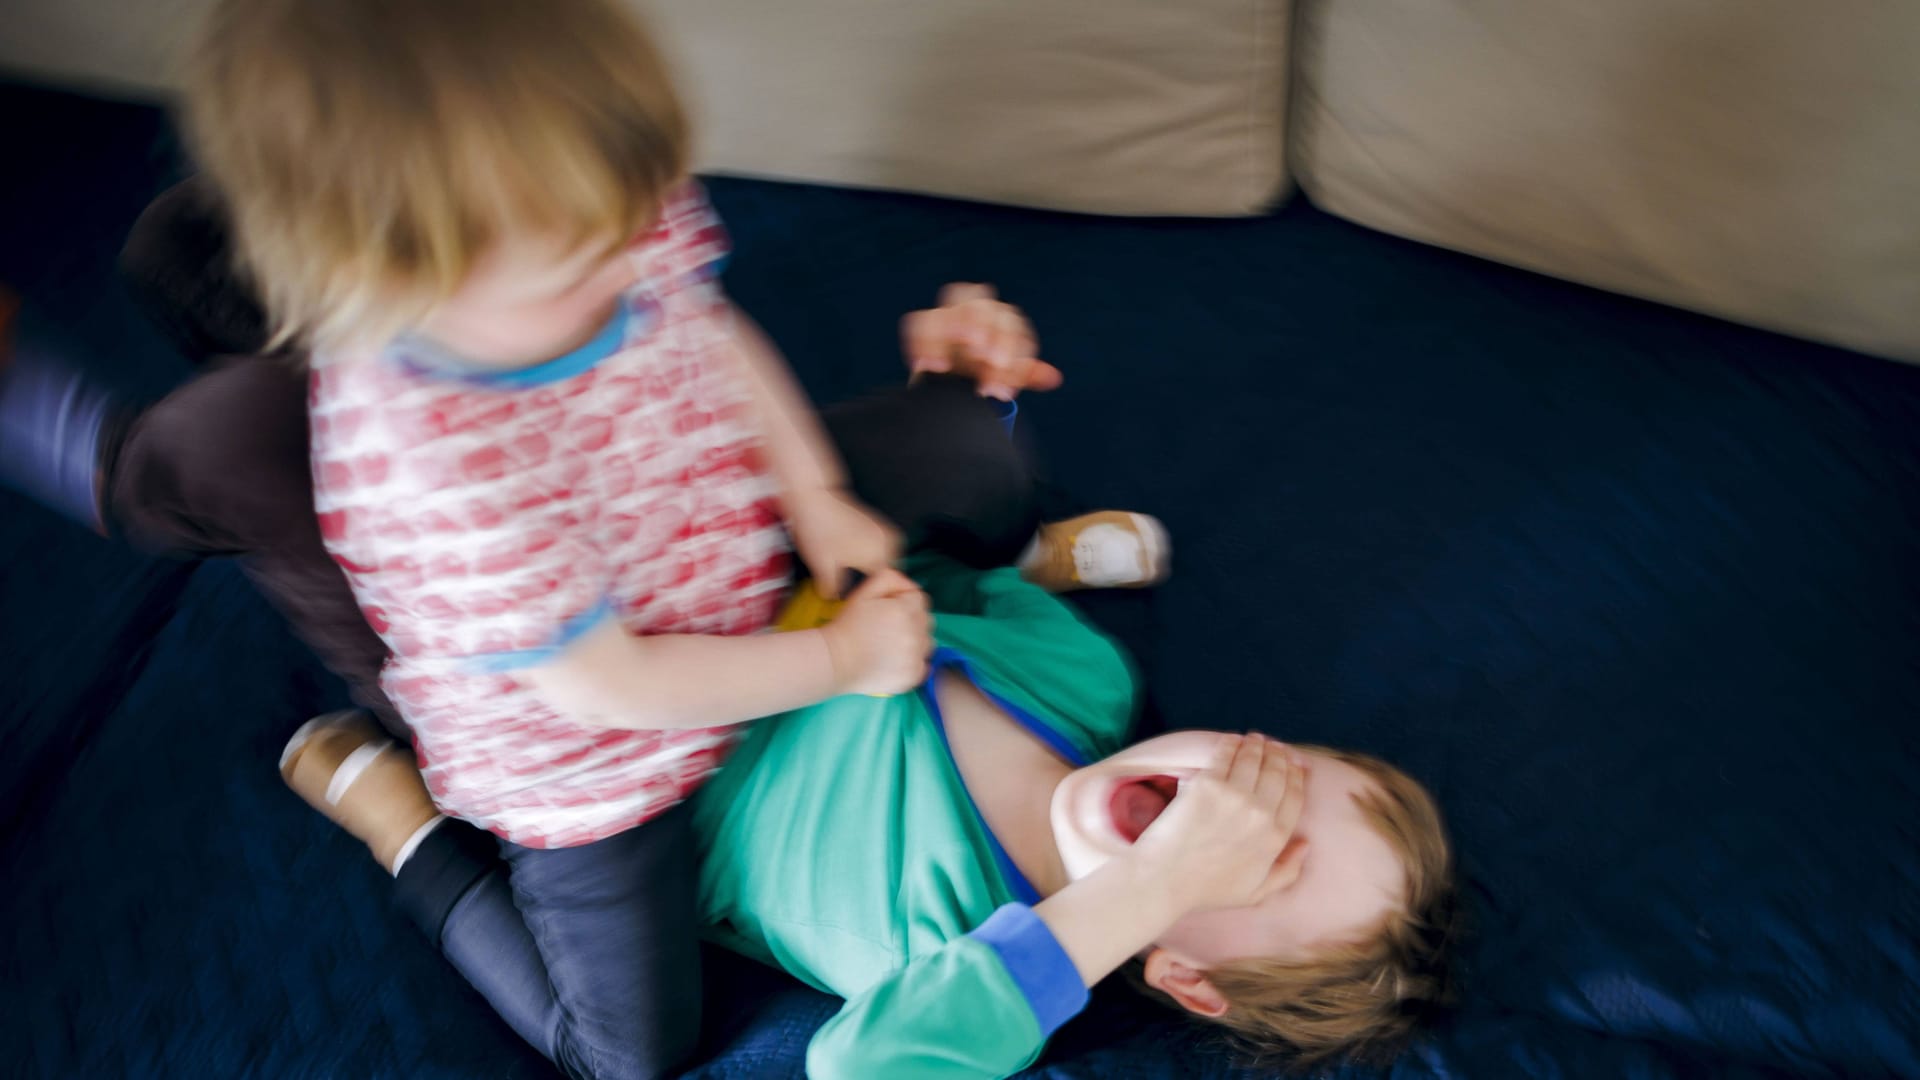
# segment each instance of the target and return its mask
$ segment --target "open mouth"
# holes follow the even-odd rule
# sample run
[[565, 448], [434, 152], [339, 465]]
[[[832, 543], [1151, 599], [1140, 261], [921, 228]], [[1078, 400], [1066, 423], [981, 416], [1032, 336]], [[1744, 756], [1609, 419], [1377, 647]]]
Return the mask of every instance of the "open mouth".
[[1128, 778], [1116, 788], [1110, 800], [1110, 813], [1117, 832], [1130, 845], [1165, 811], [1177, 792], [1178, 782], [1175, 777], [1163, 775]]

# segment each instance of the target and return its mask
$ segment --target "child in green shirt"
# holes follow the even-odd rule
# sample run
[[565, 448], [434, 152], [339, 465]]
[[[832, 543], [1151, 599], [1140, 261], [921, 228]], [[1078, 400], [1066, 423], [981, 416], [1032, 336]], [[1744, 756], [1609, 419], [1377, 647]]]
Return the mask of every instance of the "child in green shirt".
[[1311, 1057], [1397, 1038], [1441, 995], [1451, 864], [1433, 801], [1406, 775], [1369, 757], [1216, 732], [1178, 731], [1126, 747], [1137, 690], [1120, 648], [1014, 570], [973, 571], [931, 554], [908, 567], [935, 612], [933, 672], [918, 692], [891, 697], [845, 696], [757, 723], [724, 769], [694, 799], [694, 830], [701, 858], [700, 914], [714, 940], [848, 1000], [812, 1041], [807, 1066], [810, 1077], [985, 1077], [1012, 1074], [1036, 1059], [1052, 1032], [1084, 1006], [1091, 985], [1139, 956], [1144, 984], [1183, 1009], [1224, 1024], [1262, 1046]]

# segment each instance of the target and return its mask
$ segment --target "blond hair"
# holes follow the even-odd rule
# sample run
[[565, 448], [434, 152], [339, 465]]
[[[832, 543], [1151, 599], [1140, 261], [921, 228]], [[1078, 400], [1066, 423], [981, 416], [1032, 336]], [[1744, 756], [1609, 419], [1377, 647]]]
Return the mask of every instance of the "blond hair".
[[[1450, 850], [1438, 808], [1425, 788], [1394, 766], [1368, 755], [1313, 746], [1300, 746], [1346, 762], [1366, 775], [1374, 786], [1354, 797], [1372, 826], [1388, 841], [1404, 868], [1404, 901], [1359, 942], [1331, 947], [1306, 960], [1246, 959], [1208, 969], [1205, 976], [1228, 1003], [1227, 1012], [1215, 1019], [1252, 1057], [1308, 1064], [1342, 1053], [1357, 1058], [1384, 1056], [1451, 1000], [1450, 952], [1459, 929]], [[1170, 1000], [1149, 988], [1150, 996]]]
[[186, 120], [196, 154], [231, 208], [242, 269], [257, 283], [272, 321], [275, 346], [292, 342], [329, 346], [386, 340], [452, 293], [503, 235], [524, 229], [549, 233], [573, 246], [604, 243], [609, 253], [644, 229], [687, 167], [688, 123], [645, 29], [620, 4], [597, 0], [218, 0], [203, 27], [185, 73]]

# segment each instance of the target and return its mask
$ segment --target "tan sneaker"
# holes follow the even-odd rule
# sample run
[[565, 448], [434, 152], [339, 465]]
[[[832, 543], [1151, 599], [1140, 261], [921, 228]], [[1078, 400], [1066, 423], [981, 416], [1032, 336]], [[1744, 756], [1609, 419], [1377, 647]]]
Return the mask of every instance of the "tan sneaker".
[[1117, 511], [1101, 511], [1042, 526], [1018, 564], [1025, 579], [1052, 592], [1106, 588], [1138, 588], [1159, 584], [1170, 575], [1171, 546], [1167, 531], [1161, 521], [1146, 514]]
[[321, 716], [300, 727], [283, 751], [279, 768], [286, 783], [310, 805], [367, 845], [382, 866], [392, 872], [409, 843], [440, 815], [410, 754], [395, 744], [364, 712], [352, 711]]

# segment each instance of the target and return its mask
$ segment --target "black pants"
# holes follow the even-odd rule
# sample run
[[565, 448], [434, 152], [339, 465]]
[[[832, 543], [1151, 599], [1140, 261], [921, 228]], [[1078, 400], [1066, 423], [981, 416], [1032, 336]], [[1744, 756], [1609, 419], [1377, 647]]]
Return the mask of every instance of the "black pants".
[[[377, 683], [387, 650], [362, 617], [343, 575], [324, 550], [312, 504], [304, 369], [293, 358], [252, 355], [263, 345], [258, 306], [226, 269], [229, 258], [218, 206], [190, 181], [159, 199], [137, 225], [122, 261], [129, 283], [158, 324], [193, 358], [237, 352], [150, 408], [113, 426], [104, 452], [106, 512], [112, 526], [139, 545], [180, 555], [235, 555], [300, 634], [368, 707], [397, 729], [398, 719]], [[498, 840], [464, 823], [450, 820], [431, 833], [403, 866], [396, 883], [399, 902], [514, 1029], [574, 1078], [656, 1076], [691, 1054], [699, 1034], [700, 989], [694, 854], [685, 806], [636, 829], [586, 846], [537, 851]], [[1039, 525], [1036, 486], [992, 404], [956, 380], [935, 378], [826, 411], [824, 419], [858, 496], [901, 528], [911, 549], [936, 549], [977, 567], [1008, 564]]]

